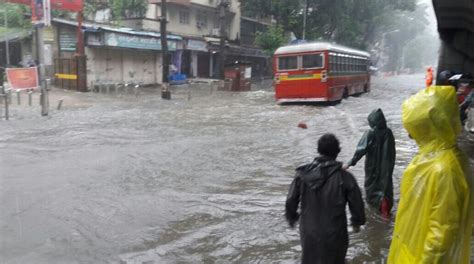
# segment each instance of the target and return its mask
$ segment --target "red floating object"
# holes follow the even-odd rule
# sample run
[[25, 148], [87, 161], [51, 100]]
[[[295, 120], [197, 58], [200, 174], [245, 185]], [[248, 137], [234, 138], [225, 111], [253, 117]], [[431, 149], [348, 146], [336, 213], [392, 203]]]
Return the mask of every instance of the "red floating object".
[[307, 129], [307, 127], [306, 123], [302, 122], [301, 121], [298, 125], [298, 128]]

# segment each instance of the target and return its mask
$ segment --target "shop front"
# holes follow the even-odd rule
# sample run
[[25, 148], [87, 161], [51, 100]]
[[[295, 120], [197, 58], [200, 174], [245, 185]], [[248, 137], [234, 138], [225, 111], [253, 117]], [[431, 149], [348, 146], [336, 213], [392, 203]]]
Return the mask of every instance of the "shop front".
[[[142, 31], [138, 31], [126, 28], [115, 28], [99, 24], [83, 23], [83, 29], [85, 38], [86, 70], [89, 89], [92, 89], [91, 84], [106, 83], [140, 83], [146, 85], [162, 84], [162, 66], [161, 43], [160, 34], [155, 32]], [[73, 58], [76, 48], [77, 39], [74, 31], [76, 26], [75, 22], [61, 19], [55, 19], [54, 21], [57, 28], [56, 33], [58, 38], [57, 45], [57, 64], [55, 68], [62, 73], [65, 67], [61, 67], [65, 60]], [[175, 57], [179, 50], [183, 50], [182, 38], [174, 35], [168, 35], [168, 47], [171, 57]], [[62, 82], [69, 80], [59, 80]], [[65, 75], [57, 75], [61, 77]]]
[[200, 39], [187, 39], [184, 52], [183, 51], [182, 66], [182, 70], [186, 75], [190, 77], [210, 78], [210, 56], [207, 44], [204, 40]]
[[[158, 84], [162, 82], [162, 68], [161, 41], [158, 35], [151, 33], [141, 34], [126, 32], [107, 30], [100, 30], [95, 32], [89, 32], [86, 34], [87, 40], [87, 45], [86, 54], [88, 58], [88, 79], [97, 82], [103, 82], [124, 83], [128, 82], [141, 83], [145, 85]], [[171, 36], [168, 40], [168, 48], [172, 56], [175, 56], [180, 38], [176, 36]]]

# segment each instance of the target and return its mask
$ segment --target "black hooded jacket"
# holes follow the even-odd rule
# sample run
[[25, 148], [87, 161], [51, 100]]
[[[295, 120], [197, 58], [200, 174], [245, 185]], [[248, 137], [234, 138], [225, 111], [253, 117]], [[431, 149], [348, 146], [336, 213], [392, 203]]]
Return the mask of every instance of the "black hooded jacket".
[[[303, 254], [302, 263], [322, 263], [327, 264], [344, 263], [348, 244], [347, 220], [346, 215], [346, 207], [348, 203], [351, 214], [350, 221], [352, 225], [365, 225], [365, 216], [364, 205], [358, 185], [352, 174], [341, 169], [343, 164], [327, 157], [318, 157], [312, 163], [301, 166], [296, 169], [296, 175], [290, 187], [286, 203], [286, 218], [292, 227], [299, 218], [301, 242]], [[300, 203], [300, 213], [297, 212]]]

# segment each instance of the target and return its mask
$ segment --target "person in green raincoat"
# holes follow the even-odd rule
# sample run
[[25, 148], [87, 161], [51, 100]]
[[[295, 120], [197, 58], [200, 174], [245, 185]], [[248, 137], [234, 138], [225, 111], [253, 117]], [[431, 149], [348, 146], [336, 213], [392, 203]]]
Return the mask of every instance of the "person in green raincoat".
[[368, 204], [377, 209], [386, 217], [390, 216], [390, 211], [393, 205], [393, 187], [392, 176], [394, 168], [396, 154], [394, 137], [391, 129], [387, 127], [386, 119], [381, 109], [375, 109], [369, 114], [368, 119], [370, 129], [364, 133], [359, 142], [353, 157], [345, 167], [346, 169], [351, 166], [355, 166], [358, 161], [364, 156], [366, 156], [365, 163], [365, 184], [366, 200]]
[[402, 108], [402, 122], [410, 137], [415, 140], [419, 150], [406, 169], [403, 175], [400, 188], [400, 199], [388, 259], [388, 264], [420, 263], [439, 264], [466, 264], [470, 263], [472, 227], [472, 175], [469, 171], [469, 165], [468, 161], [457, 145], [457, 138], [461, 131], [461, 123], [459, 117], [459, 111], [455, 90], [450, 86], [432, 86], [419, 92], [404, 102]]

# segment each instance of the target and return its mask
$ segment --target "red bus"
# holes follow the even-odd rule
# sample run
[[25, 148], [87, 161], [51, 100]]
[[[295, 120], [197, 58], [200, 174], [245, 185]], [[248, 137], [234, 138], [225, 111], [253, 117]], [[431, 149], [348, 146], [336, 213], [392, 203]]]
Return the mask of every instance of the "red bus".
[[287, 103], [336, 102], [348, 96], [370, 91], [370, 77], [369, 70], [370, 54], [366, 52], [329, 43], [319, 42], [285, 46], [278, 48], [274, 55], [274, 64], [275, 80], [274, 82], [276, 99], [278, 104]]

